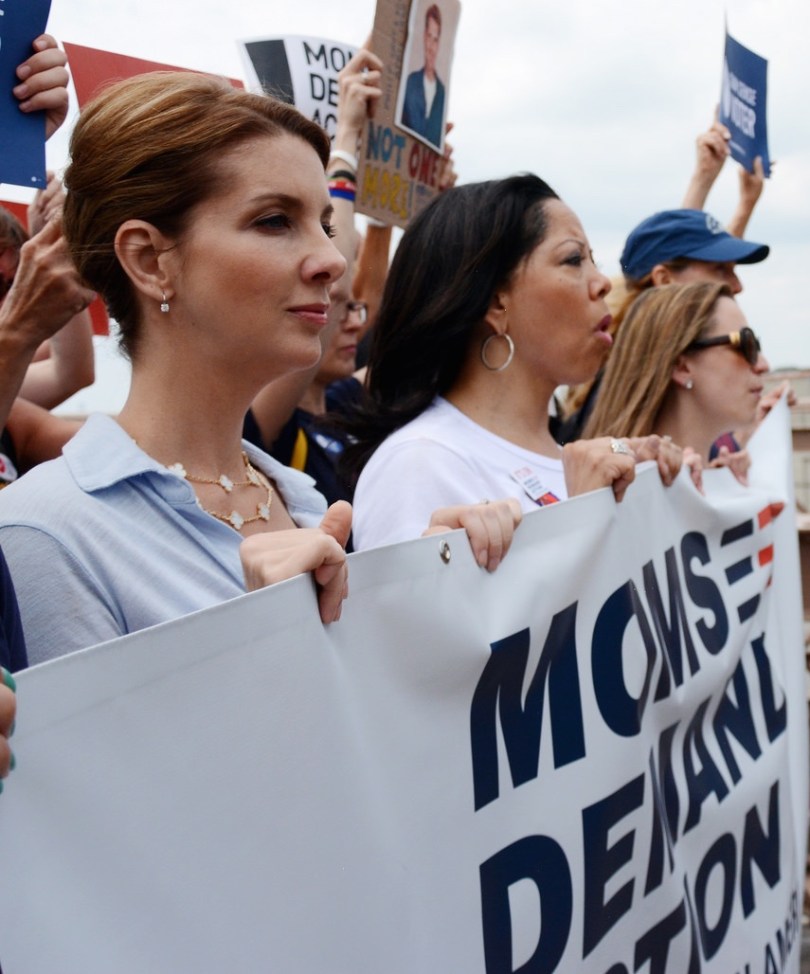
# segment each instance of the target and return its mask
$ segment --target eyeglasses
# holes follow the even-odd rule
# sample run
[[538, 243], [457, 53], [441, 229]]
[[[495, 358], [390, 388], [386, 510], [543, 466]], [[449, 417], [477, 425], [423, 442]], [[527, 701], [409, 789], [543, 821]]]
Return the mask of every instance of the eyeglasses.
[[720, 336], [695, 340], [687, 350], [698, 349], [729, 344], [736, 351], [741, 354], [752, 367], [757, 364], [761, 348], [761, 343], [751, 328], [745, 327], [739, 331]]
[[352, 315], [361, 324], [366, 324], [368, 313], [368, 305], [362, 301], [350, 300], [345, 302], [345, 310], [340, 320], [341, 325], [346, 323]]

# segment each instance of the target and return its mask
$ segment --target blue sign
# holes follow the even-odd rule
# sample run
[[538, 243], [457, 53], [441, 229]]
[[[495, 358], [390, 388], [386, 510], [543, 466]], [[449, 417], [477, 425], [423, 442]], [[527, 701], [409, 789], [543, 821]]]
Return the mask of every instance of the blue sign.
[[20, 111], [19, 103], [12, 90], [20, 82], [16, 75], [16, 68], [33, 54], [32, 42], [45, 31], [51, 0], [0, 0], [0, 181], [16, 185], [41, 188], [46, 186], [45, 138], [45, 117], [43, 112], [25, 113]]
[[719, 119], [731, 132], [730, 148], [732, 157], [739, 162], [751, 173], [754, 169], [754, 158], [761, 156], [765, 175], [770, 177], [770, 162], [768, 148], [766, 110], [767, 72], [767, 60], [747, 49], [726, 33], [720, 104]]

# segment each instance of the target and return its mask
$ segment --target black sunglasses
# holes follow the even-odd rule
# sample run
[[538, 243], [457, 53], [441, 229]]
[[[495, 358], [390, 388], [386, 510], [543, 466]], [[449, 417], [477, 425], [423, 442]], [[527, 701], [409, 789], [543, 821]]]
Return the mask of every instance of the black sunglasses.
[[720, 336], [697, 340], [691, 344], [687, 350], [698, 349], [729, 344], [733, 349], [741, 354], [752, 367], [757, 363], [761, 348], [761, 343], [751, 328], [745, 327], [739, 331]]

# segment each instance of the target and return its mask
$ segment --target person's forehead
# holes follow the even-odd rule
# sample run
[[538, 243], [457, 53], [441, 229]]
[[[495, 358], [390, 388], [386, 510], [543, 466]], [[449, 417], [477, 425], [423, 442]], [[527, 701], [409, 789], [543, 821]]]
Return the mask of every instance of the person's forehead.
[[717, 303], [714, 317], [737, 330], [747, 324], [745, 316], [738, 303], [731, 296], [725, 295], [721, 295]]
[[583, 242], [587, 242], [587, 238], [581, 222], [576, 213], [565, 203], [559, 199], [550, 199], [545, 202], [544, 207], [547, 229], [546, 238], [573, 237]]

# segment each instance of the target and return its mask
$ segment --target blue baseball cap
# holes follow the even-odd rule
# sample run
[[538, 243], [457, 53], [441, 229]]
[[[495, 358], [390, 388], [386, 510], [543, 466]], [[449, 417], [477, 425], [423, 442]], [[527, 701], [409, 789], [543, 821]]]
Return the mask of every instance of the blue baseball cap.
[[638, 225], [628, 236], [620, 261], [625, 278], [638, 281], [648, 275], [656, 265], [679, 258], [716, 262], [755, 263], [763, 260], [768, 256], [769, 246], [740, 239], [729, 234], [716, 218], [702, 210], [678, 209], [658, 212]]

